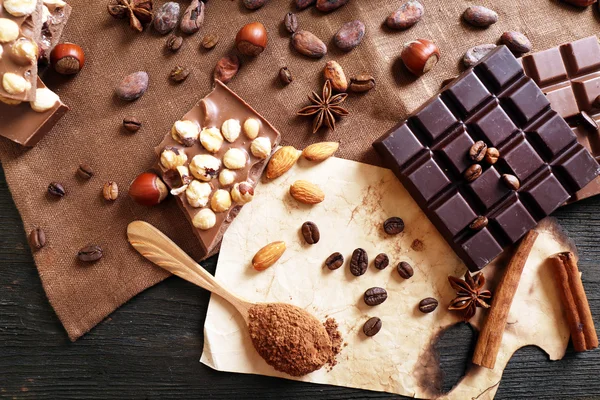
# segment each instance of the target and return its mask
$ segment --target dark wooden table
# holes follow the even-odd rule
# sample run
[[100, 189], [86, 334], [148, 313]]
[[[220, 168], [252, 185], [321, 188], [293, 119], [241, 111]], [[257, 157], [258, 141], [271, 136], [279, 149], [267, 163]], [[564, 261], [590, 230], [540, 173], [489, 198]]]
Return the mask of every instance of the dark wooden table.
[[[296, 382], [266, 377], [217, 372], [199, 363], [203, 344], [203, 325], [209, 298], [208, 293], [178, 278], [170, 278], [136, 297], [75, 343], [71, 343], [45, 296], [30, 251], [20, 218], [11, 198], [2, 172], [0, 172], [0, 397], [67, 399], [106, 398], [156, 398], [241, 399], [250, 398], [273, 399], [336, 399], [399, 398], [388, 394]], [[600, 399], [600, 350], [576, 355], [570, 347], [564, 359], [550, 363], [546, 354], [535, 346], [518, 350], [506, 369], [496, 399], [567, 399]], [[563, 208], [556, 215], [575, 241], [580, 253], [584, 284], [595, 318], [596, 325], [600, 327], [600, 197]], [[474, 343], [474, 335], [466, 324], [447, 331], [438, 346], [445, 376], [443, 389], [448, 390], [462, 377]], [[215, 259], [205, 264], [214, 273]]]

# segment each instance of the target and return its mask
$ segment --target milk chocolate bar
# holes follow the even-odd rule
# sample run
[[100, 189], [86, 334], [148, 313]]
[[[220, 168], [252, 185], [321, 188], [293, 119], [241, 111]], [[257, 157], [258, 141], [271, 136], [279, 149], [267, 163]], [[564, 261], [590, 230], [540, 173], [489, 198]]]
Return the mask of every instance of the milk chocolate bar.
[[0, 97], [21, 101], [31, 101], [35, 99], [37, 83], [37, 62], [39, 51], [37, 43], [41, 33], [42, 19], [42, 0], [18, 2], [14, 1], [8, 2], [0, 0]]
[[[523, 57], [522, 62], [525, 73], [533, 79], [546, 95], [552, 107], [561, 117], [565, 118], [571, 128], [575, 133], [580, 143], [585, 147], [598, 159], [600, 155], [600, 139], [598, 129], [587, 129], [582, 123], [581, 111], [587, 113], [596, 120], [600, 120], [600, 104], [594, 102], [600, 94], [600, 45], [596, 36], [592, 36]], [[580, 200], [600, 193], [600, 176], [574, 195], [568, 202]]]
[[43, 0], [43, 11], [41, 35], [38, 43], [39, 47], [39, 62], [46, 66], [49, 63], [50, 53], [58, 43], [72, 11], [72, 6], [61, 0]]
[[280, 136], [278, 131], [244, 101], [218, 80], [215, 89], [174, 124], [170, 132], [155, 150], [159, 159], [158, 166], [166, 183], [193, 227], [206, 256], [217, 253], [223, 235], [244, 204], [252, 200], [254, 193], [254, 189], [260, 178], [272, 151], [279, 144]]
[[[585, 186], [600, 173], [600, 166], [585, 148], [578, 143], [574, 134], [563, 118], [550, 108], [550, 103], [533, 80], [525, 75], [519, 63], [505, 46], [500, 46], [474, 67], [469, 69], [420, 108], [414, 114], [391, 130], [373, 144], [376, 149], [454, 250], [472, 272], [481, 269], [567, 200], [571, 195]], [[471, 181], [464, 173], [475, 163], [469, 157], [469, 151], [473, 144], [481, 140], [499, 150], [499, 160], [492, 165], [484, 160], [478, 163], [482, 168], [482, 174]], [[517, 188], [507, 184], [501, 177], [505, 174], [515, 177], [521, 185]]]
[[49, 90], [39, 78], [37, 80], [37, 92], [36, 101], [31, 103], [25, 102], [20, 103], [10, 100], [0, 101], [0, 135], [24, 146], [31, 147], [35, 146], [43, 136], [47, 134], [70, 108], [62, 102], [58, 96]]

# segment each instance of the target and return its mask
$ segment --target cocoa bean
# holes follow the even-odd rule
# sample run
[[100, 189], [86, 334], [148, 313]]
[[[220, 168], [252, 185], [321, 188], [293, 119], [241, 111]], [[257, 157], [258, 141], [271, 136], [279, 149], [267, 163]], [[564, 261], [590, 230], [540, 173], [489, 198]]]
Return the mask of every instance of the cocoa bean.
[[402, 30], [410, 28], [420, 21], [424, 13], [424, 6], [418, 1], [412, 0], [405, 3], [397, 10], [388, 16], [386, 20], [386, 25], [391, 29], [398, 29]]
[[213, 77], [215, 80], [219, 80], [226, 85], [238, 72], [240, 66], [240, 62], [239, 58], [235, 55], [227, 55], [222, 58], [218, 61], [214, 71]]
[[307, 8], [315, 4], [317, 0], [295, 0], [297, 9], [300, 10], [306, 9]]
[[143, 71], [139, 71], [126, 76], [119, 85], [116, 89], [117, 96], [123, 100], [128, 101], [132, 101], [137, 99], [143, 95], [146, 91], [148, 87], [149, 81], [149, 77], [147, 73]]
[[517, 53], [526, 53], [532, 51], [532, 45], [530, 40], [523, 34], [519, 32], [515, 31], [509, 31], [502, 34], [501, 39], [501, 43], [507, 46], [512, 52]]
[[330, 12], [345, 5], [348, 1], [349, 0], [317, 0], [316, 4], [316, 8], [320, 11], [325, 12]]
[[163, 35], [168, 33], [176, 27], [179, 20], [180, 10], [180, 5], [175, 2], [167, 2], [157, 10], [153, 23], [155, 30]]
[[464, 20], [468, 23], [474, 26], [479, 27], [487, 27], [497, 22], [498, 20], [498, 14], [494, 11], [486, 7], [480, 6], [471, 6], [466, 9], [463, 15]]
[[183, 15], [180, 25], [181, 31], [187, 34], [192, 34], [198, 32], [202, 26], [204, 21], [204, 15], [205, 5], [203, 1], [196, 0], [192, 0], [191, 4], [186, 10]]
[[255, 10], [261, 7], [265, 4], [266, 4], [268, 0], [243, 0], [243, 3], [246, 8], [251, 10]]
[[354, 20], [346, 23], [340, 28], [334, 36], [333, 40], [335, 45], [339, 48], [344, 51], [349, 51], [359, 45], [363, 38], [365, 34], [366, 29], [364, 23], [358, 20]]
[[466, 67], [470, 67], [475, 65], [490, 52], [497, 47], [495, 44], [483, 44], [474, 47], [468, 50], [463, 58], [463, 62]]
[[301, 30], [296, 32], [292, 36], [292, 45], [299, 53], [312, 58], [320, 58], [327, 54], [327, 46], [316, 36], [310, 32], [305, 30]]

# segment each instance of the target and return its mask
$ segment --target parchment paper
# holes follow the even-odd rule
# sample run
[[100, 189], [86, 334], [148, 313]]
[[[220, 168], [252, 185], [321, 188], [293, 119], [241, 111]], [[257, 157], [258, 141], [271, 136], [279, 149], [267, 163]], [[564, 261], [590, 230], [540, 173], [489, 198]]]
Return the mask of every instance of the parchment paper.
[[[438, 334], [445, 328], [460, 321], [458, 315], [445, 310], [455, 295], [447, 281], [447, 275], [462, 276], [466, 269], [390, 170], [332, 157], [319, 165], [302, 160], [284, 176], [258, 186], [254, 201], [245, 206], [224, 237], [216, 277], [241, 296], [256, 302], [288, 302], [304, 308], [322, 320], [331, 316], [337, 320], [346, 345], [337, 358], [338, 364], [330, 370], [323, 368], [299, 380], [395, 393], [417, 398], [432, 398], [440, 395], [439, 369], [433, 349]], [[541, 233], [527, 263], [509, 318], [500, 355], [494, 371], [472, 367], [461, 383], [447, 398], [462, 399], [483, 395], [478, 398], [494, 398], [504, 367], [515, 350], [529, 344], [537, 344], [554, 359], [562, 358], [570, 335], [554, 287], [541, 261], [550, 255], [573, 247], [558, 229], [556, 223], [549, 219], [540, 226]], [[211, 296], [205, 327], [205, 344], [201, 362], [217, 370], [292, 378], [273, 369], [254, 351], [242, 319], [232, 307], [217, 296]], [[388, 253], [391, 264], [381, 272], [370, 265], [366, 275], [354, 278], [347, 265], [333, 272], [322, 266], [328, 255], [338, 250], [348, 260], [356, 247], [365, 248], [371, 261], [380, 252]], [[325, 201], [315, 206], [300, 205], [289, 194], [289, 185], [298, 179], [306, 179], [319, 185], [326, 193]], [[268, 243], [281, 239], [287, 243], [287, 251], [274, 266], [262, 272], [255, 271], [249, 263], [256, 251]], [[306, 245], [299, 232], [301, 224], [308, 220], [315, 222], [321, 230], [321, 241], [314, 246]], [[389, 298], [381, 305], [370, 307], [363, 302], [364, 291], [373, 286], [385, 287]], [[391, 238], [382, 231], [382, 222], [391, 215], [404, 218], [406, 229], [402, 234]], [[370, 338], [361, 333], [364, 322], [372, 316], [381, 317], [384, 328], [375, 336]], [[419, 300], [430, 296], [439, 300], [440, 306], [431, 314], [422, 314], [417, 307]], [[399, 261], [407, 261], [414, 267], [415, 275], [409, 281], [400, 278], [395, 268]], [[506, 258], [483, 270], [493, 289], [497, 269], [506, 263]], [[480, 310], [472, 322], [478, 326], [484, 313]]]

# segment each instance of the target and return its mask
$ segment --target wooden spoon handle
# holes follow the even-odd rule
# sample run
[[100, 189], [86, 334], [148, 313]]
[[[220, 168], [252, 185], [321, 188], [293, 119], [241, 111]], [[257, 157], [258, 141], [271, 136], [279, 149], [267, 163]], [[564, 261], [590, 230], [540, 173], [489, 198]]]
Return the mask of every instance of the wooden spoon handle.
[[194, 284], [219, 295], [231, 303], [243, 314], [245, 313], [239, 307], [244, 307], [248, 302], [236, 296], [224, 287], [209, 273], [204, 268], [198, 264], [165, 235], [152, 225], [142, 221], [134, 221], [128, 225], [127, 231], [128, 239], [132, 246], [142, 255], [146, 258], [162, 268]]

